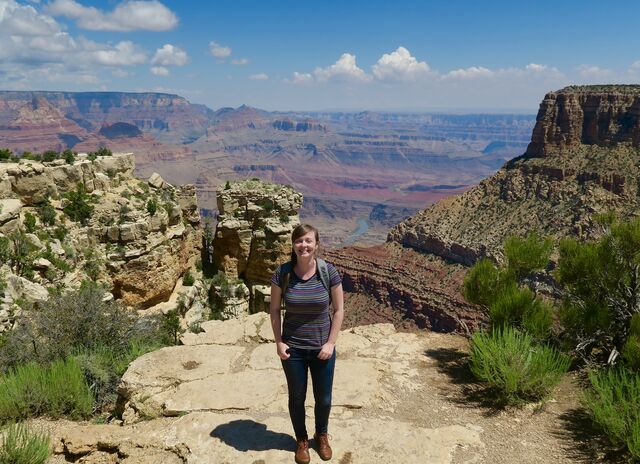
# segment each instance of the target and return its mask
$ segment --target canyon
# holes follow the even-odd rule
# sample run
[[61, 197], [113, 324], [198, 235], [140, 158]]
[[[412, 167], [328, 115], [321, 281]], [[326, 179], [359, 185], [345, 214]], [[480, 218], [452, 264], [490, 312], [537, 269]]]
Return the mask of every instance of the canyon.
[[[192, 104], [180, 96], [160, 93], [74, 92], [5, 92], [0, 92], [0, 145], [16, 152], [72, 149], [81, 152], [106, 146], [113, 150], [136, 153], [136, 174], [146, 178], [156, 171], [172, 184], [195, 183], [203, 216], [214, 219], [216, 214], [215, 191], [228, 180], [254, 178], [290, 185], [305, 196], [301, 212], [303, 219], [331, 232], [325, 236], [325, 244], [334, 247], [346, 243], [375, 244], [384, 242], [389, 228], [434, 202], [465, 191], [494, 172], [507, 160], [523, 152], [534, 122], [533, 115], [462, 115], [397, 113], [269, 112], [245, 106], [212, 110], [203, 105]], [[367, 231], [350, 238], [364, 221]]]

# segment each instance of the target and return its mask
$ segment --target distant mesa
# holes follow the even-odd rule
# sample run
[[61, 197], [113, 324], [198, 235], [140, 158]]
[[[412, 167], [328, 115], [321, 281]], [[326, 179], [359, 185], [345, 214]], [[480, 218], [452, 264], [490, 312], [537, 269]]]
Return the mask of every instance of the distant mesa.
[[305, 132], [310, 131], [319, 131], [326, 132], [326, 126], [319, 123], [310, 119], [305, 120], [300, 122], [295, 121], [287, 118], [288, 119], [281, 119], [275, 120], [272, 124], [273, 127], [278, 130], [287, 131]]
[[634, 147], [640, 147], [640, 85], [594, 85], [592, 86], [570, 86], [546, 95], [541, 103], [531, 141], [526, 152], [526, 157], [535, 157], [546, 156], [553, 152], [570, 150], [583, 144], [603, 146], [610, 146], [622, 143], [629, 143]]
[[119, 122], [109, 125], [105, 125], [100, 129], [99, 134], [110, 139], [125, 138], [132, 137], [136, 137], [142, 135], [142, 131], [136, 126], [128, 123]]

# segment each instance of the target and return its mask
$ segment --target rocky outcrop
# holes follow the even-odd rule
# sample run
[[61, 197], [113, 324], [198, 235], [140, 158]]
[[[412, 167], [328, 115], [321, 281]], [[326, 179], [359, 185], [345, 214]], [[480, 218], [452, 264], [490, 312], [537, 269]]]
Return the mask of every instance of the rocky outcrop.
[[290, 187], [267, 183], [257, 180], [232, 182], [229, 189], [219, 189], [217, 199], [219, 214], [214, 241], [214, 266], [232, 278], [242, 278], [252, 283], [269, 284], [271, 276], [278, 264], [287, 258], [290, 252], [290, 233], [299, 223], [298, 210], [302, 202], [302, 195], [296, 192]]
[[[302, 202], [302, 195], [296, 192], [291, 187], [265, 183], [256, 179], [227, 184], [229, 188], [218, 189], [217, 196], [219, 215], [213, 242], [213, 266], [223, 273], [233, 285], [241, 278], [250, 289], [255, 285], [270, 285], [270, 279], [277, 266], [288, 259], [291, 250], [290, 243], [291, 232], [299, 223], [298, 210]], [[255, 304], [247, 299], [247, 305], [253, 308]], [[223, 297], [227, 298], [238, 293], [234, 291]]]
[[[336, 264], [343, 278], [343, 288], [348, 292], [370, 295], [379, 302], [391, 307], [397, 312], [401, 312], [405, 319], [413, 320], [418, 327], [441, 332], [469, 333], [480, 327], [486, 317], [477, 307], [466, 302], [460, 292], [466, 269], [462, 266], [449, 264], [436, 257], [429, 257], [392, 242], [383, 245], [372, 247], [349, 247], [325, 252], [327, 259]], [[353, 307], [350, 311], [366, 312], [367, 308]]]
[[577, 148], [582, 144], [591, 145], [610, 146], [622, 143], [628, 143], [635, 148], [640, 147], [640, 85], [620, 85], [610, 86], [601, 85], [597, 86], [570, 86], [556, 92], [549, 92], [541, 103], [531, 141], [526, 152], [526, 156], [546, 156], [557, 152]]
[[635, 216], [639, 207], [637, 193], [640, 182], [640, 169], [636, 161], [640, 155], [639, 136], [640, 86], [599, 86], [593, 87], [570, 87], [547, 95], [541, 106], [531, 143], [526, 154], [509, 162], [494, 175], [462, 195], [445, 199], [401, 223], [389, 232], [388, 240], [470, 266], [480, 257], [488, 256], [500, 261], [503, 241], [510, 235], [522, 235], [534, 230], [551, 237], [576, 236], [583, 239], [594, 238], [601, 232], [593, 219], [598, 214], [612, 212], [623, 218]]
[[[201, 244], [200, 220], [194, 186], [176, 187], [154, 177], [152, 184], [133, 178], [134, 156], [129, 153], [102, 157], [92, 160], [83, 155], [69, 165], [63, 160], [41, 163], [23, 159], [18, 163], [0, 163], [0, 238], [7, 240], [11, 249], [22, 243], [28, 243], [29, 256], [21, 268], [6, 265], [2, 270], [10, 283], [1, 310], [10, 314], [12, 304], [19, 300], [32, 301], [46, 299], [46, 288], [56, 286], [73, 287], [88, 278], [102, 282], [114, 296], [126, 305], [144, 308], [167, 299], [172, 293], [176, 282], [198, 257]], [[70, 211], [87, 213], [83, 218], [69, 216]], [[38, 235], [25, 233], [27, 226], [35, 230]], [[27, 225], [28, 220], [35, 224]]]

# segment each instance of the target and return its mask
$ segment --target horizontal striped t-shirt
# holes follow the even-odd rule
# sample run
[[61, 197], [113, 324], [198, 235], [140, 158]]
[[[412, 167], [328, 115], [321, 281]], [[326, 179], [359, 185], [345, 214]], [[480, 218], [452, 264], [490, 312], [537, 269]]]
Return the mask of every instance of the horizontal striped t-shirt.
[[[283, 342], [292, 347], [304, 349], [320, 349], [328, 340], [331, 324], [331, 320], [329, 312], [330, 302], [329, 292], [325, 288], [316, 269], [316, 273], [310, 278], [306, 280], [299, 278], [295, 272], [291, 272], [287, 289], [284, 295], [285, 312], [282, 335]], [[331, 288], [341, 283], [341, 277], [333, 264], [327, 263]], [[273, 275], [271, 280], [273, 284], [280, 286], [280, 274], [283, 266], [280, 266]]]

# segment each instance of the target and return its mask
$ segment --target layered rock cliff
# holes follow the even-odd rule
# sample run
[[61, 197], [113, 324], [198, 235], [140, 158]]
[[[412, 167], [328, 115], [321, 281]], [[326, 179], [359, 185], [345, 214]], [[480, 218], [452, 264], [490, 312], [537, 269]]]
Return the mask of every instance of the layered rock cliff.
[[[287, 260], [291, 251], [290, 239], [292, 230], [300, 223], [298, 211], [302, 202], [302, 195], [288, 186], [266, 183], [256, 179], [230, 183], [217, 191], [217, 199], [219, 215], [213, 242], [213, 267], [225, 275], [227, 281], [225, 286], [212, 288], [213, 299], [223, 306], [223, 315], [228, 316], [239, 316], [244, 313], [268, 310], [271, 276], [279, 264]], [[229, 285], [234, 285], [230, 292]]]
[[566, 88], [546, 95], [540, 107], [531, 142], [525, 154], [509, 162], [495, 174], [464, 194], [443, 200], [403, 222], [389, 232], [388, 240], [470, 266], [481, 256], [491, 256], [500, 260], [502, 243], [509, 235], [525, 233], [532, 230], [557, 238], [569, 235], [587, 239], [596, 236], [598, 231], [593, 218], [600, 213], [613, 212], [624, 218], [637, 215], [640, 170], [640, 86], [585, 86]]
[[133, 178], [134, 158], [133, 154], [117, 154], [91, 160], [85, 156], [68, 163], [63, 160], [40, 162], [25, 160], [15, 163], [0, 163], [0, 293], [5, 293], [0, 305], [0, 329], [11, 326], [12, 316], [19, 308], [15, 305], [22, 300], [33, 301], [48, 299], [47, 288], [66, 288], [78, 286], [85, 279], [97, 280], [126, 305], [144, 308], [169, 298], [179, 277], [190, 267], [198, 256], [201, 245], [200, 220], [194, 186], [172, 187], [156, 175], [147, 182]]

